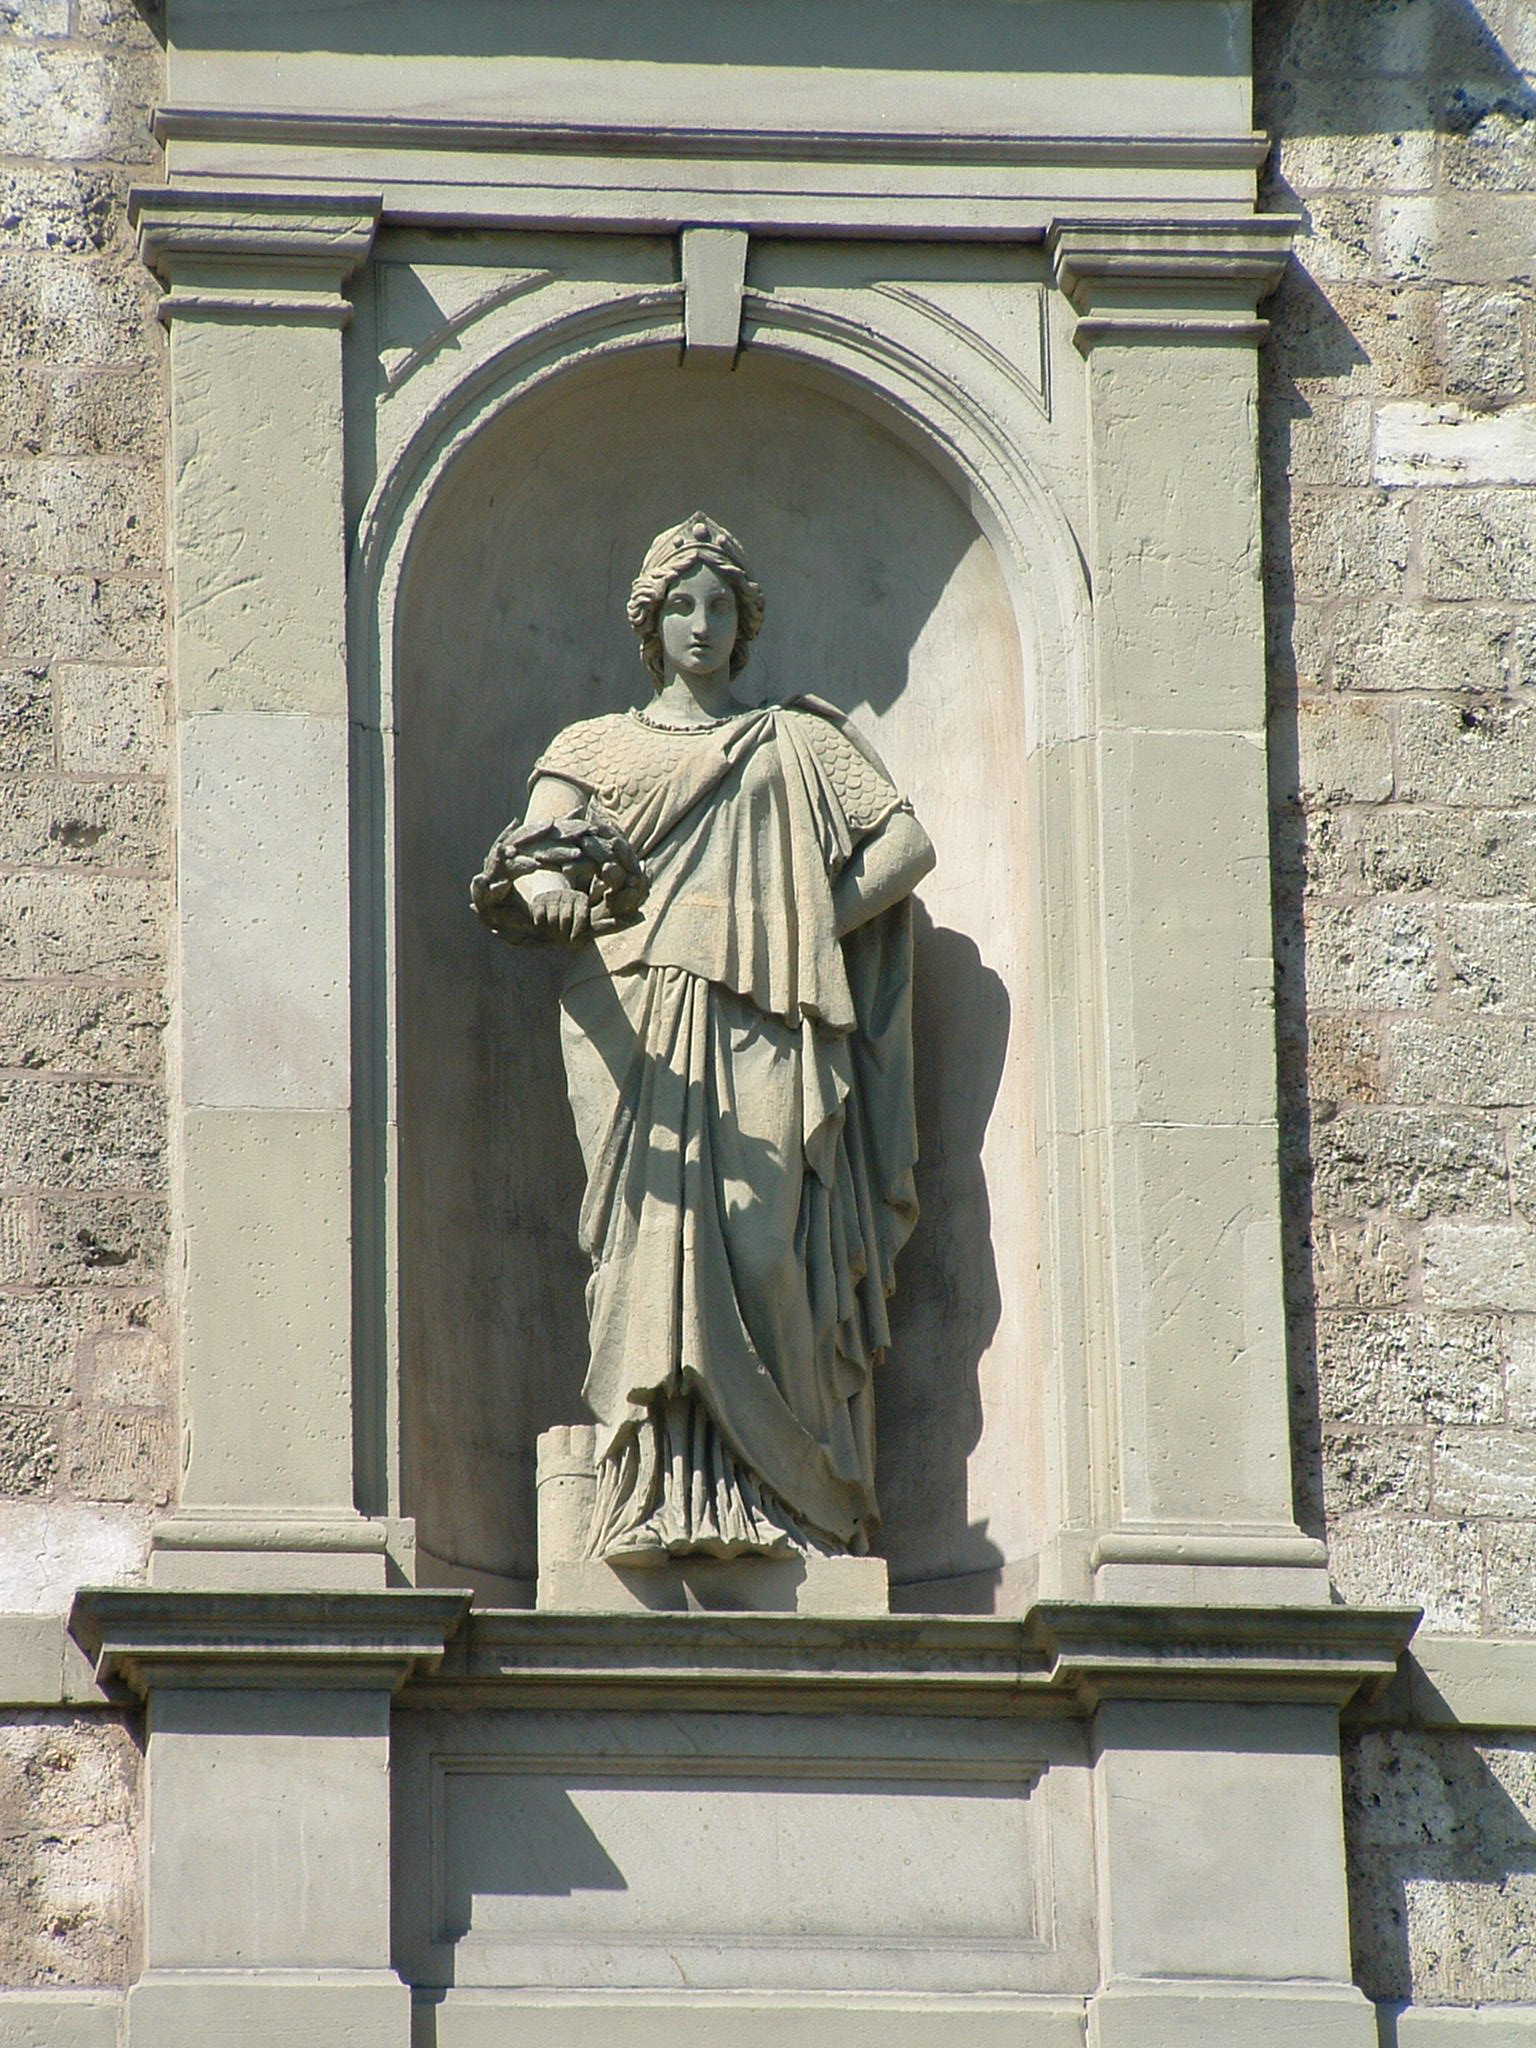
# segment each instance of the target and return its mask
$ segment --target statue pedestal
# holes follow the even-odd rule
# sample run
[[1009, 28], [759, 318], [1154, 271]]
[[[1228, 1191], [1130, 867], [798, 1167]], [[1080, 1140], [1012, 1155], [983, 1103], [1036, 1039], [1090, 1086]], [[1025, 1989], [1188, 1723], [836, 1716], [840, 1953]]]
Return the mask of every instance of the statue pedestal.
[[727, 1561], [698, 1557], [630, 1568], [583, 1556], [592, 1509], [594, 1430], [589, 1424], [548, 1430], [538, 1438], [538, 1609], [570, 1612], [663, 1611], [672, 1612], [745, 1611], [786, 1612], [841, 1617], [884, 1615], [890, 1611], [886, 1560], [872, 1557], [747, 1557]]

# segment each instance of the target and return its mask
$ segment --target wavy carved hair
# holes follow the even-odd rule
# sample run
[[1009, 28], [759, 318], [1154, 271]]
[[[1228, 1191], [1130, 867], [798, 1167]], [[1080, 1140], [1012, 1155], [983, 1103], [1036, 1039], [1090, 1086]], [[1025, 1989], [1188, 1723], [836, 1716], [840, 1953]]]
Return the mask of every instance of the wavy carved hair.
[[658, 690], [666, 679], [658, 617], [668, 594], [677, 581], [698, 566], [707, 564], [732, 590], [737, 602], [738, 630], [730, 661], [730, 675], [738, 675], [749, 658], [750, 644], [762, 627], [765, 608], [764, 592], [750, 574], [741, 545], [729, 531], [700, 511], [681, 524], [658, 535], [647, 552], [625, 608], [629, 623], [639, 637], [641, 657]]

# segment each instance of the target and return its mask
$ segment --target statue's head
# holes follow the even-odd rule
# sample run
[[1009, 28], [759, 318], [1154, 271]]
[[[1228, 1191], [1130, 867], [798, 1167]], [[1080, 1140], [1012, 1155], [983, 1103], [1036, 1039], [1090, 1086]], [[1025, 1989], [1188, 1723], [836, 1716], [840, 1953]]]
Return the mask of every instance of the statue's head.
[[701, 512], [696, 512], [678, 526], [664, 530], [649, 546], [628, 600], [626, 617], [641, 641], [641, 656], [658, 689], [665, 679], [662, 620], [668, 597], [679, 584], [700, 585], [699, 598], [705, 597], [712, 577], [733, 594], [735, 606], [734, 637], [730, 650], [730, 672], [733, 677], [746, 665], [751, 641], [761, 629], [764, 612], [764, 594], [750, 574], [740, 544], [728, 530]]

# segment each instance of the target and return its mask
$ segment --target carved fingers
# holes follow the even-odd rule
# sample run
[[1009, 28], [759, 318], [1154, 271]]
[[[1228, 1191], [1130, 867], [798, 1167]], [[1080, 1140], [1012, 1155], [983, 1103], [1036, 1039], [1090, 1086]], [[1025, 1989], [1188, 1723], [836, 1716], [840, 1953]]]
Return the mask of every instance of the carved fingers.
[[574, 945], [587, 936], [591, 914], [590, 904], [586, 895], [567, 886], [555, 886], [540, 891], [528, 904], [529, 913], [536, 931], [543, 938]]

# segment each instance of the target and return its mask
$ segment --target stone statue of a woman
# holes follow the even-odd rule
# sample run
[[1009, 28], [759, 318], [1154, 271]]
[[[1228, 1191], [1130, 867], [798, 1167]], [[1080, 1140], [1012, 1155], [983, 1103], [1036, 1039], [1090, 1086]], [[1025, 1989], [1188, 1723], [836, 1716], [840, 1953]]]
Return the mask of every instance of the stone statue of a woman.
[[915, 1224], [909, 894], [933, 862], [930, 842], [875, 755], [833, 706], [805, 696], [780, 706], [748, 707], [731, 690], [763, 618], [763, 597], [732, 534], [698, 513], [651, 544], [627, 607], [656, 690], [648, 707], [580, 722], [561, 731], [535, 765], [526, 819], [499, 838], [471, 891], [476, 910], [502, 936], [571, 947], [561, 1027], [569, 1091], [587, 1174], [580, 1237], [592, 1260], [586, 1399], [596, 1420], [597, 1485], [589, 1554], [628, 1566], [685, 1556], [864, 1552], [877, 1519], [871, 1374], [886, 1347], [895, 1258]]

